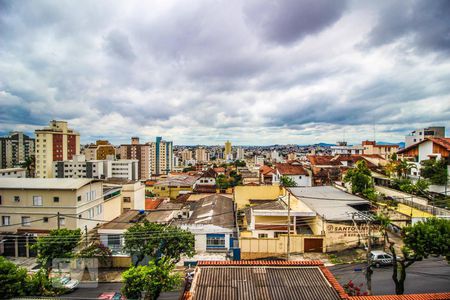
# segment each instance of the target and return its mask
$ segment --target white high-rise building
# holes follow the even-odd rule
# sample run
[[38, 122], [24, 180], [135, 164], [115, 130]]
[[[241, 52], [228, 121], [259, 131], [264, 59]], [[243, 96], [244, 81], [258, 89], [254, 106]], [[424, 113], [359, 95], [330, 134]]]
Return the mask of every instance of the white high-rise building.
[[244, 160], [245, 152], [243, 148], [239, 147], [238, 149], [237, 147], [236, 158], [238, 160]]
[[165, 174], [169, 174], [173, 169], [173, 161], [174, 163], [173, 154], [173, 141], [166, 141], [162, 140], [162, 137], [156, 137], [156, 142], [149, 143], [150, 147], [150, 159], [151, 171], [152, 175], [156, 175], [156, 176]]

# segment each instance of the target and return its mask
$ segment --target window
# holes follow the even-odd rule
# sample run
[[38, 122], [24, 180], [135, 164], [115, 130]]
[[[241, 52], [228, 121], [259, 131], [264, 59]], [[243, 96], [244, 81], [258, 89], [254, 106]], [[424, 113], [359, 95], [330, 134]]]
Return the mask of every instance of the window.
[[96, 211], [97, 215], [101, 214], [102, 212], [102, 205], [98, 205], [96, 208]]
[[20, 196], [14, 196], [14, 201], [16, 202], [20, 202]]
[[2, 225], [4, 226], [12, 224], [10, 222], [10, 216], [2, 216]]
[[53, 197], [53, 202], [57, 203], [58, 201], [59, 203], [59, 197]]
[[302, 179], [302, 176], [299, 176], [299, 179]]
[[88, 216], [89, 218], [93, 218], [94, 216], [94, 208], [90, 208], [88, 211]]
[[2, 203], [2, 196], [0, 194], [0, 206]]
[[48, 223], [48, 217], [44, 217], [43, 220], [44, 223]]
[[120, 248], [121, 244], [121, 239], [120, 235], [108, 235], [107, 237], [108, 243], [108, 247], [112, 249], [115, 249]]
[[77, 197], [77, 201], [81, 201], [81, 195], [80, 195], [78, 196]]
[[123, 202], [130, 203], [131, 202], [131, 198], [129, 197], [123, 197]]
[[225, 234], [207, 234], [207, 239], [206, 248], [224, 248], [225, 246]]
[[268, 238], [268, 234], [266, 233], [260, 233], [259, 235], [258, 233], [258, 238]]
[[41, 206], [43, 205], [42, 201], [42, 197], [40, 196], [33, 196], [33, 206]]
[[61, 226], [65, 226], [65, 218], [64, 217], [60, 217], [59, 220], [59, 225]]
[[24, 216], [20, 219], [22, 219], [22, 226], [31, 226], [30, 217], [26, 217]]

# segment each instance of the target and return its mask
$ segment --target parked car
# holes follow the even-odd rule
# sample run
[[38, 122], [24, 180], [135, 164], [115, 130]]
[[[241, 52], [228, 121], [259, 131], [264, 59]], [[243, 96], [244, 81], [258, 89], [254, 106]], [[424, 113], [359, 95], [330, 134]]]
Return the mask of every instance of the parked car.
[[126, 300], [126, 297], [119, 292], [104, 292], [106, 293], [102, 293], [97, 299], [108, 300]]
[[59, 278], [53, 278], [53, 284], [55, 284], [60, 287], [63, 287], [70, 290], [73, 290], [77, 288], [79, 284], [79, 281], [75, 279], [71, 279], [68, 277], [63, 277]]
[[381, 266], [392, 265], [393, 263], [393, 256], [383, 251], [374, 250], [376, 251], [371, 251], [370, 254], [371, 264], [378, 268]]

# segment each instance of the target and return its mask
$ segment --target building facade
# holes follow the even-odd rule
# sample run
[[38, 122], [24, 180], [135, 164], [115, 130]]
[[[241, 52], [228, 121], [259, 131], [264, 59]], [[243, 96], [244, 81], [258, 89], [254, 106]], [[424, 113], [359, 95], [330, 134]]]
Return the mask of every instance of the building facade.
[[[76, 229], [84, 229], [86, 225], [88, 230], [94, 228], [98, 222], [93, 220], [103, 220], [103, 197], [102, 182], [91, 179], [65, 179], [47, 178], [43, 179], [35, 178], [23, 178], [19, 179], [11, 178], [0, 178], [0, 196], [1, 218], [0, 223], [2, 227], [2, 231], [9, 232], [29, 232], [44, 233], [50, 230], [59, 228]], [[59, 223], [57, 216], [58, 212], [60, 214]]]
[[49, 125], [50, 126], [35, 131], [36, 139], [35, 155], [36, 173], [36, 177], [41, 178], [51, 178], [54, 176], [53, 171], [53, 162], [58, 161], [71, 160], [73, 156], [80, 153], [80, 137], [78, 133], [73, 130], [68, 128], [67, 122], [63, 121], [58, 121], [52, 120]]
[[114, 146], [110, 144], [107, 140], [97, 140], [95, 145], [91, 145], [84, 149], [84, 155], [86, 156], [86, 160], [106, 160], [108, 156], [112, 155], [115, 156], [116, 150]]
[[[122, 178], [130, 180], [138, 180], [138, 160], [116, 160], [112, 159], [102, 160], [86, 160], [85, 155], [76, 155], [73, 160], [54, 162], [54, 174], [55, 178], [94, 178], [98, 179], [115, 178]], [[107, 158], [113, 158], [111, 155]]]
[[0, 169], [16, 167], [25, 161], [32, 156], [34, 156], [35, 146], [35, 140], [26, 135], [21, 132], [11, 132], [8, 136], [4, 137], [0, 137]]
[[210, 160], [210, 156], [206, 149], [202, 147], [197, 147], [195, 151], [195, 157], [197, 162], [208, 162]]
[[139, 144], [139, 137], [131, 137], [131, 144], [122, 144], [119, 149], [121, 159], [138, 160], [138, 179], [148, 179], [151, 175], [150, 152], [150, 144]]
[[379, 155], [383, 157], [384, 159], [388, 159], [390, 156], [398, 151], [399, 147], [398, 145], [379, 145], [374, 141], [369, 141], [367, 140], [362, 142], [362, 146], [364, 147], [363, 154], [366, 155]]
[[405, 137], [405, 147], [408, 147], [414, 144], [422, 141], [426, 138], [430, 137], [443, 138], [445, 137], [445, 127], [443, 126], [439, 126], [435, 127], [431, 127], [419, 129], [413, 131], [406, 136]]
[[155, 176], [163, 175], [168, 174], [173, 170], [173, 141], [166, 141], [162, 140], [162, 137], [156, 137], [156, 142], [149, 143], [150, 147], [150, 160], [151, 174]]
[[26, 178], [26, 171], [28, 171], [24, 168], [8, 168], [6, 169], [0, 169], [0, 178]]
[[361, 145], [357, 145], [351, 146], [347, 145], [347, 142], [337, 142], [337, 146], [330, 146], [333, 157], [335, 155], [346, 155], [363, 154], [364, 147]]

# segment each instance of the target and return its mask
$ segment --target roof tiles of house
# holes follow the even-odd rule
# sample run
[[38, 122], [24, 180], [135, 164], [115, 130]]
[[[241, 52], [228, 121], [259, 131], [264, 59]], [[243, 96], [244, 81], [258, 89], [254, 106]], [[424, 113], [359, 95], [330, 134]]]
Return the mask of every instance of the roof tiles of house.
[[408, 151], [409, 150], [418, 146], [418, 145], [423, 143], [427, 141], [431, 141], [441, 146], [447, 150], [448, 151], [450, 151], [450, 138], [436, 138], [428, 137], [430, 138], [426, 138], [423, 140], [403, 149], [401, 149], [396, 153], [401, 154]]
[[314, 166], [319, 165], [329, 165], [336, 166], [340, 165], [340, 163], [336, 161], [333, 161], [334, 156], [323, 155], [308, 155], [307, 158], [309, 160], [310, 164]]
[[342, 299], [347, 295], [328, 270], [324, 267], [322, 262], [318, 261], [212, 261], [205, 262], [200, 261], [197, 268], [190, 290], [185, 292], [182, 299], [226, 299], [230, 300], [237, 299], [307, 299], [335, 300]]
[[207, 178], [207, 177], [211, 178], [215, 178], [217, 177], [217, 173], [211, 168], [208, 169], [208, 170], [203, 173], [201, 177], [203, 178]]
[[146, 198], [145, 201], [145, 210], [152, 210], [158, 208], [159, 204], [164, 201], [164, 198]]
[[275, 167], [281, 175], [304, 175], [308, 176], [309, 175], [307, 171], [300, 165], [296, 165], [284, 163], [280, 163], [275, 165]]
[[264, 166], [261, 166], [259, 170], [260, 170], [260, 173], [264, 175], [268, 175], [272, 173], [274, 173], [275, 170], [272, 168], [266, 165], [262, 165]]
[[360, 155], [338, 155], [331, 160], [339, 162], [348, 161], [346, 162], [350, 161], [353, 163], [355, 163], [361, 160], [365, 161], [367, 165], [367, 167], [372, 168], [376, 168], [377, 166], [371, 162], [364, 158], [364, 156]]
[[233, 202], [230, 198], [223, 196], [219, 194], [212, 194], [192, 203], [191, 209], [193, 210], [192, 214], [187, 221], [188, 224], [210, 224], [219, 226], [224, 227], [234, 227], [234, 215]]
[[436, 293], [420, 294], [416, 294], [394, 295], [390, 295], [370, 296], [351, 296], [347, 298], [350, 300], [446, 300], [450, 299], [450, 292], [446, 293]]

